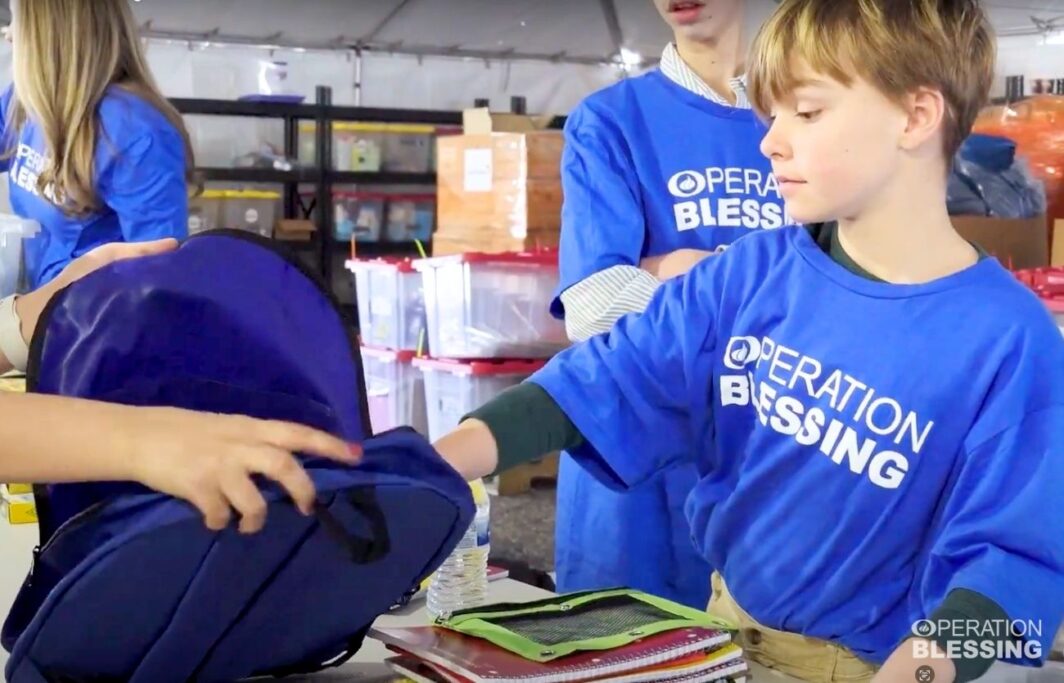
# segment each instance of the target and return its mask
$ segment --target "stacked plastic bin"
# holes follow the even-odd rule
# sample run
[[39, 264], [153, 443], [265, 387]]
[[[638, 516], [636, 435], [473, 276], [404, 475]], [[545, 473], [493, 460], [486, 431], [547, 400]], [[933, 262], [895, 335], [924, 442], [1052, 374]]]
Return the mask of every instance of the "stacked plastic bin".
[[371, 425], [374, 432], [379, 433], [401, 426], [411, 426], [425, 435], [428, 431], [422, 374], [412, 365], [415, 358], [426, 347], [425, 313], [420, 274], [414, 268], [410, 259], [379, 258], [348, 261], [347, 266], [354, 276], [361, 336], [363, 368], [367, 388]]
[[1046, 305], [1062, 333], [1064, 333], [1064, 268], [1060, 267], [1021, 270], [1016, 272], [1017, 278], [1033, 290]]
[[29, 239], [34, 239], [40, 231], [39, 223], [8, 214], [0, 214], [0, 298], [23, 292], [29, 289], [25, 280], [23, 262], [24, 242]]
[[258, 234], [264, 237], [272, 237], [280, 208], [282, 196], [279, 192], [256, 190], [217, 190], [211, 189], [204, 192], [190, 201], [188, 225], [190, 235], [220, 228], [242, 230]]
[[[25, 241], [36, 237], [41, 229], [39, 223], [8, 214], [0, 214], [0, 298], [24, 292], [31, 288], [25, 273], [23, 253]], [[38, 521], [31, 487], [27, 484], [5, 483], [0, 485], [0, 523], [19, 524], [32, 524]], [[11, 392], [20, 393], [25, 391], [25, 380], [19, 376], [7, 375], [0, 379], [0, 392]]]
[[434, 441], [455, 427], [461, 418], [508, 388], [523, 381], [544, 365], [549, 358], [568, 345], [563, 324], [550, 316], [549, 305], [558, 280], [557, 251], [552, 250], [533, 253], [470, 253], [419, 260], [412, 264], [422, 277], [429, 347], [432, 358], [415, 358], [414, 365], [424, 374], [429, 436]]

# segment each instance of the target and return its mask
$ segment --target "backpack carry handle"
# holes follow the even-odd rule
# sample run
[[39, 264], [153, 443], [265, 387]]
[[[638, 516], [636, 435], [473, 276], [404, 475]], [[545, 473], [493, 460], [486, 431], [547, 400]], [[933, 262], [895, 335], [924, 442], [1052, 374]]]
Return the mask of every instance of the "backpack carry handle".
[[332, 513], [327, 506], [319, 503], [316, 507], [315, 513], [323, 529], [341, 545], [355, 564], [368, 564], [389, 555], [391, 549], [390, 538], [386, 518], [371, 487], [361, 487], [350, 491], [347, 495], [348, 502], [365, 517], [370, 527], [371, 538], [365, 538], [351, 533]]

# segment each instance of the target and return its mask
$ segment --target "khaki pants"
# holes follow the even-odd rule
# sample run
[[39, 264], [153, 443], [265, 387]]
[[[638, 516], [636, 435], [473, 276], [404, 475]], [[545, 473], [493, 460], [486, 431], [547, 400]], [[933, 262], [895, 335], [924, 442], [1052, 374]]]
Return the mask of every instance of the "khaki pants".
[[860, 659], [844, 647], [826, 641], [764, 627], [747, 614], [734, 600], [719, 574], [714, 573], [712, 580], [712, 596], [708, 611], [712, 615], [729, 621], [738, 626], [737, 643], [744, 651], [744, 655], [750, 660], [793, 677], [812, 683], [857, 683], [871, 680], [876, 671], [874, 666]]

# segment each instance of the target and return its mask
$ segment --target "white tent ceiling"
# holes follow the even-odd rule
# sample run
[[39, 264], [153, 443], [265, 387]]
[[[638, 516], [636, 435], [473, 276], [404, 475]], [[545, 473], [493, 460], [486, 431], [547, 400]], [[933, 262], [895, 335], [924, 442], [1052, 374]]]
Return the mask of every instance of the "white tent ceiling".
[[[657, 54], [669, 33], [649, 0], [136, 0], [136, 13], [153, 31], [189, 36], [212, 34], [260, 42], [311, 46], [368, 44], [378, 48], [391, 47], [403, 52], [444, 54], [451, 50], [458, 54], [485, 53], [542, 56], [557, 55], [577, 61], [606, 61], [615, 55], [620, 45], [650, 57]], [[1004, 35], [1037, 33], [1039, 20], [1064, 27], [1064, 0], [984, 0], [997, 30]], [[757, 15], [766, 15], [775, 0], [750, 0]], [[618, 19], [614, 25], [608, 17], [612, 12]]]
[[1064, 0], [990, 0], [986, 3], [996, 30], [1002, 35], [1021, 35], [1038, 33], [1041, 21], [1057, 27], [1064, 27]]
[[[362, 44], [379, 51], [440, 56], [470, 56], [555, 58], [564, 61], [601, 63], [613, 59], [622, 46], [653, 59], [670, 34], [649, 0], [133, 0], [136, 13], [149, 35], [179, 39], [299, 47], [346, 47]], [[1064, 0], [983, 0], [1000, 35], [1032, 35], [1048, 27], [1064, 29]], [[750, 0], [754, 17], [764, 17], [778, 0]]]
[[[205, 37], [221, 43], [227, 39], [292, 46], [368, 45], [381, 50], [390, 48], [400, 52], [464, 56], [555, 56], [563, 61], [604, 62], [619, 51], [611, 25], [619, 29], [619, 39], [625, 48], [651, 56], [656, 55], [670, 34], [649, 0], [405, 0], [141, 0], [134, 5], [139, 19], [147, 24], [149, 34], [186, 38]], [[607, 19], [613, 12], [616, 24]]]

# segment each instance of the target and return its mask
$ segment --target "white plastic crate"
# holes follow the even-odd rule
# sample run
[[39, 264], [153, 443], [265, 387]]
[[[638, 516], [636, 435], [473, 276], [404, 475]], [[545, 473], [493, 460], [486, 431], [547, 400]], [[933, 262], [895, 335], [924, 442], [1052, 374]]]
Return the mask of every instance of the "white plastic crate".
[[424, 373], [429, 439], [435, 441], [457, 427], [462, 417], [485, 404], [503, 391], [522, 382], [545, 365], [546, 361], [523, 360], [517, 361], [475, 361], [471, 362], [418, 358], [413, 361], [414, 365]]
[[360, 328], [361, 342], [367, 346], [425, 353], [428, 347], [428, 340], [425, 334], [425, 308], [422, 290], [422, 277], [413, 267], [410, 259], [388, 259], [356, 260], [347, 262], [347, 267], [354, 275]]
[[553, 318], [548, 310], [558, 281], [557, 251], [494, 254], [472, 253], [418, 260], [413, 264], [423, 275], [429, 345], [434, 357], [466, 359], [517, 358], [550, 358], [569, 344], [563, 323]]
[[424, 436], [428, 433], [423, 373], [413, 366], [414, 352], [362, 347], [363, 366], [366, 383], [371, 424], [374, 433], [380, 433], [402, 426], [411, 426]]
[[35, 221], [23, 219], [17, 216], [6, 214], [0, 214], [0, 298], [15, 294], [26, 288], [20, 286], [22, 273], [24, 241], [34, 237], [40, 232], [40, 224]]

